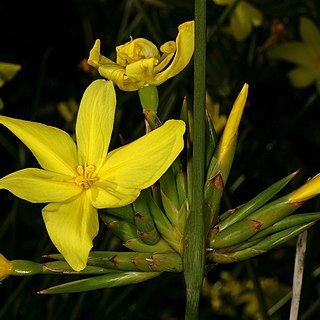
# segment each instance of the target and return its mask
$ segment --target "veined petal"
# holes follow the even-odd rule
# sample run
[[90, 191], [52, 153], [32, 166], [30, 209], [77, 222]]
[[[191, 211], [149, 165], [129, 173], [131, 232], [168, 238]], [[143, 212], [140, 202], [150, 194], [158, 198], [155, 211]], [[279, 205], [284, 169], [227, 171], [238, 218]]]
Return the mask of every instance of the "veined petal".
[[140, 193], [141, 189], [131, 188], [109, 181], [97, 181], [90, 189], [91, 201], [92, 205], [98, 209], [107, 208], [116, 208], [125, 206], [131, 203], [137, 199]]
[[297, 67], [299, 68], [295, 68], [288, 73], [289, 78], [293, 85], [293, 86], [301, 88], [309, 86], [309, 85], [317, 79], [320, 75], [320, 68], [318, 71], [316, 68], [306, 67]]
[[35, 203], [60, 202], [68, 201], [70, 199], [78, 195], [82, 192], [83, 188], [70, 181], [71, 177], [45, 170], [33, 168], [29, 168], [27, 169], [23, 169], [12, 173], [0, 179], [0, 189], [5, 189], [11, 192], [19, 198]]
[[158, 73], [164, 69], [169, 63], [173, 57], [176, 50], [176, 45], [174, 41], [169, 41], [165, 43], [160, 47], [160, 51], [163, 53], [159, 62], [155, 67], [154, 70], [155, 73]]
[[78, 149], [78, 154], [79, 164], [84, 165], [94, 165], [97, 171], [104, 161], [107, 153], [112, 133], [115, 113], [116, 99], [114, 87], [112, 82], [100, 79], [93, 82], [86, 90], [81, 101], [76, 124], [76, 134]]
[[72, 268], [77, 271], [84, 269], [87, 263], [89, 252], [93, 246], [92, 241], [97, 234], [99, 225], [97, 211], [91, 204], [85, 191], [81, 195], [74, 200], [66, 203], [52, 203], [46, 206], [42, 211], [45, 224], [49, 235], [53, 243], [61, 253]]
[[151, 58], [160, 59], [159, 51], [155, 45], [150, 41], [146, 39], [142, 38], [138, 38], [133, 40], [133, 39], [125, 44], [116, 47], [117, 57], [116, 63], [122, 66], [125, 66], [134, 62], [138, 61], [142, 59]]
[[154, 81], [149, 83], [151, 85], [158, 85], [162, 83], [168, 79], [176, 75], [184, 69], [188, 64], [193, 54], [194, 50], [194, 21], [190, 21], [182, 24], [178, 27], [179, 32], [176, 41], [176, 52], [174, 58], [172, 62], [166, 69], [159, 73], [155, 75]]
[[141, 190], [147, 188], [158, 180], [165, 172], [179, 154], [183, 148], [183, 136], [185, 129], [185, 125], [183, 121], [177, 120], [169, 120], [164, 125], [129, 144], [119, 148], [109, 153], [105, 163], [98, 174], [99, 179], [103, 185], [111, 186], [117, 192], [118, 188], [124, 195], [129, 196], [133, 191], [135, 198], [136, 194], [135, 189]]
[[111, 60], [100, 54], [100, 41], [98, 38], [90, 52], [88, 60], [88, 64], [97, 69], [100, 75], [105, 78], [112, 81], [116, 85], [120, 88], [123, 84], [124, 79], [125, 75], [125, 68], [117, 64]]
[[146, 84], [153, 80], [154, 72], [154, 68], [157, 62], [157, 59], [153, 58], [149, 58], [147, 59], [143, 59], [127, 65], [126, 70], [126, 76], [130, 79], [137, 83], [141, 82], [141, 87]]
[[268, 57], [275, 59], [281, 59], [290, 62], [302, 65], [313, 65], [316, 58], [317, 54], [312, 48], [301, 42], [292, 42], [288, 43], [285, 43], [273, 48], [268, 51]]
[[76, 151], [76, 145], [70, 136], [65, 132], [59, 129], [39, 123], [11, 118], [3, 116], [0, 116], [0, 124], [2, 124], [6, 127], [22, 141], [30, 150], [36, 158], [43, 169], [57, 172], [61, 174], [73, 176], [76, 175], [77, 158]]
[[320, 32], [318, 28], [316, 26], [313, 21], [310, 20], [305, 17], [301, 17], [300, 20], [300, 35], [304, 42], [316, 48], [320, 49]]

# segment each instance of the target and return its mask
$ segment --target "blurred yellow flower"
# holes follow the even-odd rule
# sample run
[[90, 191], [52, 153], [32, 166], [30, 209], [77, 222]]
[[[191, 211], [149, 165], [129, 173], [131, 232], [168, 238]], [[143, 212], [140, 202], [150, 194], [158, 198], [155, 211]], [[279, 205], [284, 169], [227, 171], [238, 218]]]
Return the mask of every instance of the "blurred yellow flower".
[[12, 270], [12, 263], [8, 260], [1, 254], [0, 255], [0, 281], [4, 280], [7, 277], [11, 274]]
[[[243, 41], [249, 36], [252, 31], [253, 27], [257, 27], [262, 25], [263, 20], [263, 16], [261, 12], [249, 3], [241, 0], [236, 5], [230, 17], [230, 32], [234, 37], [238, 41]], [[212, 1], [218, 5], [232, 5], [236, 0], [214, 0]]]
[[316, 81], [317, 90], [320, 94], [320, 31], [313, 22], [305, 17], [300, 17], [299, 30], [302, 41], [295, 41], [284, 43], [268, 51], [268, 57], [275, 59], [281, 59], [298, 65], [298, 66], [288, 73], [289, 78], [293, 86], [300, 88], [307, 87]]
[[206, 96], [206, 109], [211, 120], [213, 124], [215, 130], [217, 134], [221, 133], [226, 123], [227, 119], [228, 118], [224, 115], [220, 115], [220, 107], [219, 103], [213, 103], [213, 102], [210, 96], [207, 91]]
[[[10, 63], [4, 62], [0, 62], [0, 86], [1, 88], [4, 84], [6, 82], [11, 80], [21, 68], [21, 66], [17, 64]], [[1, 98], [0, 99], [0, 111], [3, 107], [3, 102]]]
[[72, 122], [75, 118], [78, 109], [78, 105], [75, 99], [71, 98], [66, 101], [60, 102], [57, 104], [57, 108], [60, 114], [64, 119], [64, 120], [68, 123]]
[[102, 77], [110, 80], [122, 90], [127, 91], [135, 91], [147, 85], [152, 85], [157, 86], [181, 72], [188, 64], [193, 54], [194, 48], [194, 22], [190, 21], [182, 24], [177, 28], [179, 32], [176, 41], [169, 41], [163, 44], [160, 48], [160, 52], [152, 42], [143, 38], [131, 39], [131, 41], [123, 45], [116, 47], [117, 56], [116, 63], [100, 54], [100, 40], [96, 40], [88, 59], [88, 64], [96, 68]]
[[35, 203], [49, 203], [42, 211], [44, 221], [51, 240], [74, 270], [79, 271], [85, 268], [94, 237], [98, 234], [98, 220], [97, 209], [120, 207], [133, 202], [139, 195], [141, 190], [150, 186], [156, 182], [169, 167], [181, 151], [183, 147], [184, 122], [179, 120], [169, 120], [164, 125], [129, 144], [108, 152], [109, 145], [113, 128], [116, 104], [115, 90], [112, 82], [100, 79], [93, 82], [86, 90], [81, 101], [76, 122], [76, 144], [66, 132], [59, 129], [34, 122], [21, 120], [0, 116], [0, 122], [17, 136], [30, 150], [34, 155], [43, 169], [31, 168], [19, 170], [0, 179], [0, 189], [6, 189], [22, 199]]
[[[245, 319], [260, 320], [262, 319], [252, 280], [240, 280], [230, 272], [224, 271], [220, 273], [220, 279], [214, 283], [210, 283], [206, 278], [204, 281], [202, 292], [210, 301], [212, 309], [219, 315], [226, 316], [231, 319], [239, 319], [239, 313], [241, 309], [245, 318]], [[259, 281], [268, 306], [272, 306], [282, 298], [290, 291], [290, 287], [274, 278], [260, 278]]]

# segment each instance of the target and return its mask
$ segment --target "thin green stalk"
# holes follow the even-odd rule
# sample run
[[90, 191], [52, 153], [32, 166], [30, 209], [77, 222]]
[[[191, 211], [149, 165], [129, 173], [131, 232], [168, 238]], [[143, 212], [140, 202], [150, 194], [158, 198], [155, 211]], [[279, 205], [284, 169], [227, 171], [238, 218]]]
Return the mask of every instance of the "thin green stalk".
[[269, 319], [266, 302], [265, 299], [263, 291], [261, 285], [259, 281], [259, 278], [254, 268], [253, 264], [251, 260], [248, 260], [245, 262], [248, 273], [251, 278], [253, 282], [253, 286], [256, 297], [258, 302], [261, 319], [265, 320]]
[[194, 110], [193, 153], [192, 198], [189, 218], [187, 222], [185, 237], [184, 268], [184, 272], [186, 287], [186, 307], [185, 320], [193, 320], [198, 318], [199, 308], [199, 301], [203, 278], [205, 258], [205, 242], [203, 208], [204, 188], [205, 156], [205, 82], [206, 38], [206, 0], [195, 0], [195, 42], [194, 65], [194, 102], [193, 104]]

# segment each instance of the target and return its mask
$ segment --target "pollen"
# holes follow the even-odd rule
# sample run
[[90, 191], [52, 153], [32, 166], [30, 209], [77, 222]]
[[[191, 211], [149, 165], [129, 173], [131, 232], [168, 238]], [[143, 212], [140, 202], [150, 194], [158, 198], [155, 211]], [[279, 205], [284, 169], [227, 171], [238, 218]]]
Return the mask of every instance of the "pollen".
[[75, 178], [74, 182], [77, 184], [81, 186], [81, 185], [86, 189], [90, 188], [91, 186], [97, 178], [98, 177], [93, 177], [93, 175], [95, 171], [95, 166], [91, 165], [85, 166], [78, 165], [76, 170], [79, 175]]

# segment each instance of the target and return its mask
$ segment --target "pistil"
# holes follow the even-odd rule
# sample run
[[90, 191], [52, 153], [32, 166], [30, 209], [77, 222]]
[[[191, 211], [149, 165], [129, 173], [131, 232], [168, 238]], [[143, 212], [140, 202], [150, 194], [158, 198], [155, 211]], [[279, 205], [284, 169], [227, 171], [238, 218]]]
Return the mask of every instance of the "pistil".
[[95, 170], [95, 166], [91, 165], [85, 166], [78, 165], [76, 170], [79, 175], [79, 176], [74, 179], [76, 180], [74, 180], [76, 184], [81, 185], [86, 189], [90, 188], [90, 187], [94, 182], [97, 178], [93, 176]]

